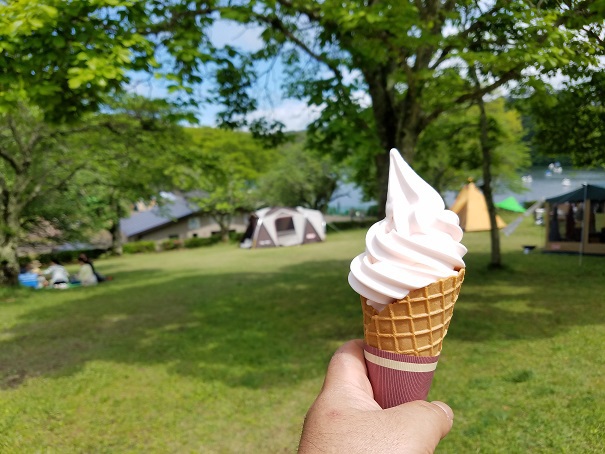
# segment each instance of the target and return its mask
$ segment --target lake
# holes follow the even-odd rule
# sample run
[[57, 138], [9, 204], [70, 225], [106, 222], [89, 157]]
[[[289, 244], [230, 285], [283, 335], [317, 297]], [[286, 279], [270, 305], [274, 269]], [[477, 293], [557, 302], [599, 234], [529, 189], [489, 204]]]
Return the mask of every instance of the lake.
[[[534, 168], [523, 175], [531, 175], [532, 182], [523, 182], [524, 191], [519, 193], [508, 192], [495, 194], [493, 199], [498, 202], [509, 196], [513, 196], [521, 203], [535, 201], [567, 193], [579, 188], [584, 184], [590, 184], [605, 187], [605, 171], [599, 170], [592, 170], [574, 169], [566, 170], [564, 167], [561, 173], [546, 174], [547, 168]], [[567, 185], [562, 184], [566, 180]]]
[[[580, 187], [585, 183], [605, 187], [605, 171], [601, 170], [569, 169], [563, 168], [561, 173], [553, 173], [549, 176], [546, 175], [547, 167], [539, 167], [519, 175], [519, 179], [530, 174], [532, 182], [523, 183], [524, 192], [514, 193], [510, 191], [497, 193], [493, 196], [496, 203], [512, 195], [521, 203], [535, 201], [555, 196], [569, 192]], [[361, 191], [352, 184], [344, 184], [338, 187], [337, 193], [342, 195], [330, 202], [330, 207], [341, 212], [345, 212], [352, 208], [360, 210], [365, 210], [376, 202], [363, 202]], [[448, 206], [452, 205], [458, 192], [450, 191], [445, 194], [445, 201]], [[564, 179], [570, 180], [568, 186], [562, 184]]]

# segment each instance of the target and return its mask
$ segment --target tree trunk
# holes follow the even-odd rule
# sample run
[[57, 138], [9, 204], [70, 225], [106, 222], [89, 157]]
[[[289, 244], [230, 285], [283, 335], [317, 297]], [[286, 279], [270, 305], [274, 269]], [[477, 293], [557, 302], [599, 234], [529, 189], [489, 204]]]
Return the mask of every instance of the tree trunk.
[[7, 263], [2, 263], [0, 281], [6, 285], [16, 286], [19, 284], [18, 279], [19, 269], [17, 249], [18, 245], [17, 237], [21, 229], [19, 221], [21, 206], [16, 202], [16, 198], [12, 194], [5, 193], [2, 202], [2, 220], [0, 220], [4, 224], [0, 236], [0, 260]]
[[219, 226], [220, 230], [221, 242], [228, 243], [230, 239], [229, 236], [229, 229], [231, 222], [231, 216], [227, 215], [219, 215], [221, 216], [216, 216], [215, 220], [216, 220]]
[[480, 112], [480, 140], [483, 162], [482, 168], [483, 172], [483, 192], [487, 205], [490, 222], [491, 252], [491, 260], [488, 268], [502, 268], [501, 260], [500, 239], [500, 235], [497, 223], [496, 214], [496, 208], [493, 200], [491, 166], [491, 146], [488, 135], [489, 129], [488, 118], [485, 109], [484, 99], [480, 97], [477, 102]]
[[14, 239], [4, 237], [0, 243], [0, 257], [2, 261], [0, 281], [3, 285], [16, 286], [20, 283], [18, 281], [19, 267], [17, 257], [17, 244]]
[[122, 241], [122, 236], [120, 226], [120, 221], [122, 214], [122, 210], [119, 203], [116, 198], [112, 200], [114, 218], [112, 224], [109, 230], [112, 239], [111, 250], [111, 254], [116, 256], [120, 256], [123, 254]]
[[416, 90], [411, 87], [408, 91], [405, 104], [401, 106], [393, 105], [388, 86], [388, 70], [365, 74], [368, 81], [370, 95], [372, 99], [372, 109], [375, 122], [377, 135], [381, 149], [375, 157], [376, 175], [376, 192], [378, 200], [378, 218], [384, 218], [388, 190], [389, 158], [390, 149], [397, 148], [404, 159], [408, 164], [412, 165], [419, 135], [422, 130], [421, 113]]

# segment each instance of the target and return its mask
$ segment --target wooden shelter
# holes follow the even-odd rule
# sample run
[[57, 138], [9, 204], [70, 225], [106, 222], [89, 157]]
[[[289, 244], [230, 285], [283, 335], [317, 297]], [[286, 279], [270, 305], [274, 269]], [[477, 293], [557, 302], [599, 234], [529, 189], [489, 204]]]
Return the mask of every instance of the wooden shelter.
[[546, 231], [545, 252], [558, 252], [605, 255], [605, 188], [593, 185], [583, 185], [582, 187], [570, 192], [559, 196], [546, 199], [545, 204], [545, 219]]

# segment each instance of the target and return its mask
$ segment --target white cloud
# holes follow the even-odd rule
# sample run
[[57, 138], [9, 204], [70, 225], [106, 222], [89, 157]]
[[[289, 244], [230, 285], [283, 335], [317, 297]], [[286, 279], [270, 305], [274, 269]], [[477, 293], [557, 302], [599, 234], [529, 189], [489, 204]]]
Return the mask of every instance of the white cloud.
[[263, 118], [280, 121], [285, 124], [285, 129], [289, 131], [296, 131], [305, 130], [310, 123], [319, 117], [320, 112], [320, 108], [307, 106], [304, 102], [296, 100], [285, 100], [277, 105], [264, 107], [258, 110], [248, 117], [253, 120]]
[[226, 45], [234, 46], [246, 51], [254, 51], [258, 50], [263, 46], [263, 42], [260, 36], [263, 28], [257, 27], [245, 26], [223, 20], [219, 20], [212, 25], [209, 33], [213, 44], [218, 47], [222, 47]]

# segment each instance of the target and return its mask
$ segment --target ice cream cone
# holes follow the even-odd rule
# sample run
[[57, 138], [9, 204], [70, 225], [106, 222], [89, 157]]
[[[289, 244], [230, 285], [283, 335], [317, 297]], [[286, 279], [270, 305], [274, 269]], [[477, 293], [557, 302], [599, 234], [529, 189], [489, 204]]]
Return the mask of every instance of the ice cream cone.
[[371, 306], [366, 303], [367, 299], [362, 296], [361, 300], [364, 319], [364, 333], [365, 343], [380, 350], [401, 354], [416, 356], [438, 356], [442, 350], [443, 339], [447, 333], [455, 303], [458, 297], [465, 272], [463, 267], [456, 276], [440, 280], [425, 287], [410, 292], [407, 296], [400, 300], [390, 304], [379, 313]]
[[456, 276], [440, 280], [420, 289], [411, 291], [405, 298], [390, 304], [379, 313], [366, 303], [366, 298], [361, 297], [364, 320], [365, 356], [368, 374], [374, 393], [375, 400], [385, 409], [407, 402], [426, 399], [428, 395], [443, 343], [464, 278], [465, 271], [463, 267]]

